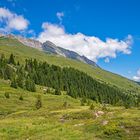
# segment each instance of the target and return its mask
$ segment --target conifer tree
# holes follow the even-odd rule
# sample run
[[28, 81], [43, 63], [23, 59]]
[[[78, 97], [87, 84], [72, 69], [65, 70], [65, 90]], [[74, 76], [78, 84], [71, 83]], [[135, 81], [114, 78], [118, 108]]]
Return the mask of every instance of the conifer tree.
[[15, 65], [14, 55], [12, 53], [9, 58], [9, 64], [11, 64]]

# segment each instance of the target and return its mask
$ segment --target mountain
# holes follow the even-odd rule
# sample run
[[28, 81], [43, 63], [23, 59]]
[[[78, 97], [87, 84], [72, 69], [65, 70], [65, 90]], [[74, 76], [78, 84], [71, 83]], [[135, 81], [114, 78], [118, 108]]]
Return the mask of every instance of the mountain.
[[44, 43], [42, 43], [38, 41], [33, 39], [29, 39], [21, 36], [16, 36], [11, 34], [9, 35], [0, 34], [1, 38], [3, 36], [13, 39], [16, 39], [23, 44], [27, 46], [41, 50], [46, 52], [50, 54], [53, 54], [61, 56], [72, 59], [80, 61], [88, 64], [93, 66], [97, 66], [97, 64], [86, 57], [84, 56], [82, 56], [77, 53], [73, 51], [68, 50], [57, 46], [53, 43], [49, 41], [47, 41]]
[[48, 64], [55, 65], [63, 67], [71, 67], [78, 70], [83, 72], [87, 74], [93, 78], [101, 82], [112, 86], [116, 86], [117, 87], [125, 92], [129, 93], [136, 94], [140, 93], [140, 87], [137, 83], [119, 75], [106, 71], [98, 67], [94, 67], [83, 62], [71, 59], [53, 54], [50, 54], [43, 51], [40, 51], [34, 48], [29, 47], [20, 42], [19, 40], [13, 37], [9, 37], [4, 36], [0, 37], [0, 54], [4, 53], [8, 58], [11, 53], [13, 53], [16, 57], [16, 59], [20, 61], [22, 63], [24, 63], [25, 59], [30, 58], [36, 59], [40, 61], [46, 61]]
[[41, 50], [42, 50], [42, 43], [36, 40], [32, 39], [25, 38], [20, 36], [15, 36], [16, 39], [25, 45], [31, 47]]
[[73, 51], [68, 50], [57, 46], [51, 42], [49, 41], [45, 41], [47, 42], [43, 43], [42, 47], [44, 51], [45, 51], [51, 54], [55, 54], [66, 57], [67, 58], [68, 58], [80, 61], [88, 64], [93, 66], [97, 66], [98, 65], [94, 62], [88, 59], [87, 57], [79, 55], [79, 54]]

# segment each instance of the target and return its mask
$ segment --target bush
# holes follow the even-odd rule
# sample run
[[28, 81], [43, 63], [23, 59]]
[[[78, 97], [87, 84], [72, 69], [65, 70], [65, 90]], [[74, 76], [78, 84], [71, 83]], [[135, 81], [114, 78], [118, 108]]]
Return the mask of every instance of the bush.
[[42, 100], [40, 95], [37, 96], [36, 104], [35, 105], [36, 109], [40, 109], [42, 106]]
[[61, 95], [61, 91], [59, 89], [55, 89], [55, 95]]
[[7, 92], [5, 92], [5, 96], [8, 100], [10, 98], [10, 94]]
[[92, 103], [90, 106], [90, 110], [94, 110], [95, 108], [95, 107]]
[[21, 95], [20, 94], [19, 100], [23, 100], [23, 96]]

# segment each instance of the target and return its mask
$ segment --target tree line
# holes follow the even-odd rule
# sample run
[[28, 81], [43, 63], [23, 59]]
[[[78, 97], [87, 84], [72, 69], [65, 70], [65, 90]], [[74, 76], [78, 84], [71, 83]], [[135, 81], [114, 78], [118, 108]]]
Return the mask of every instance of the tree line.
[[0, 77], [11, 81], [11, 87], [17, 88], [18, 87], [34, 92], [36, 91], [36, 86], [34, 85], [40, 85], [53, 88], [55, 89], [57, 93], [61, 93], [58, 91], [66, 91], [68, 95], [69, 95], [75, 98], [89, 98], [96, 101], [97, 102], [115, 105], [137, 105], [138, 103], [139, 98], [135, 96], [127, 94], [122, 91], [118, 88], [117, 87], [113, 87], [104, 83], [102, 83], [94, 79], [85, 73], [80, 71], [73, 68], [67, 67], [62, 68], [58, 66], [52, 65], [50, 65], [46, 62], [37, 61], [36, 59], [26, 59], [24, 64], [20, 64], [20, 62], [16, 61], [15, 62], [15, 57], [12, 53], [8, 59], [2, 54], [0, 57]]

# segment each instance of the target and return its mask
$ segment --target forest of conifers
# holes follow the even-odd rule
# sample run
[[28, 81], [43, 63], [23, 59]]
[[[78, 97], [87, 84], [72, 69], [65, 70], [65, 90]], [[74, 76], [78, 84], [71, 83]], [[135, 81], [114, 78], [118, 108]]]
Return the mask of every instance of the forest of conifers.
[[42, 85], [40, 86], [50, 87], [56, 90], [58, 94], [62, 92], [58, 92], [60, 91], [66, 91], [68, 95], [69, 95], [75, 98], [88, 98], [96, 101], [97, 102], [110, 104], [115, 105], [119, 105], [136, 106], [138, 103], [139, 97], [126, 94], [118, 88], [116, 87], [112, 87], [108, 84], [102, 83], [92, 78], [85, 73], [84, 73], [73, 68], [67, 67], [62, 68], [58, 66], [52, 65], [47, 64], [46, 62], [42, 62], [38, 61], [35, 59], [26, 59], [24, 64], [19, 64], [21, 63], [15, 60], [15, 57], [12, 53], [9, 58], [6, 58], [2, 53], [0, 56], [0, 77], [6, 80], [10, 80], [10, 83], [11, 87], [17, 88], [19, 87], [29, 91], [35, 92], [36, 90], [36, 85]]

